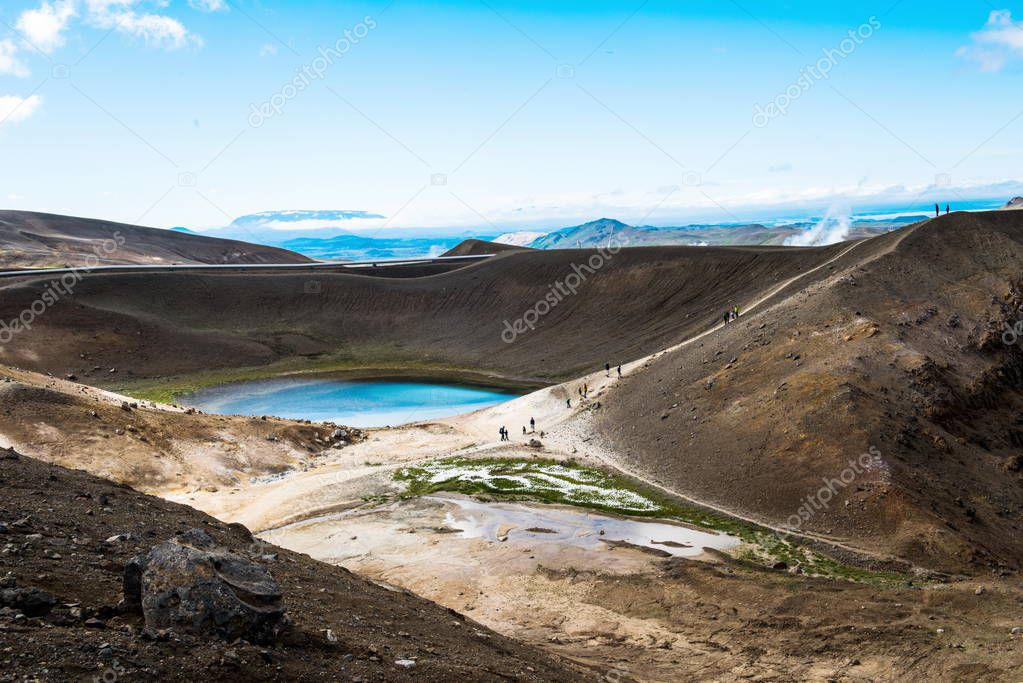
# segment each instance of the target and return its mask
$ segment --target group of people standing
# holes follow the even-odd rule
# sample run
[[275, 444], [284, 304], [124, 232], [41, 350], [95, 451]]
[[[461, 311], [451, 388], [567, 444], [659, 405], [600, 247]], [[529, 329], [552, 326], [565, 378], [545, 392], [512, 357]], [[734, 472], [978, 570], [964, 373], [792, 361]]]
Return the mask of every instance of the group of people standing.
[[[502, 425], [499, 429], [500, 441], [510, 441], [510, 434], [508, 429]], [[583, 399], [588, 398], [589, 387], [585, 382], [578, 390], [579, 397]], [[535, 419], [531, 417], [529, 423], [529, 433], [535, 433], [535, 428], [536, 424]], [[605, 371], [606, 377], [611, 377], [612, 366], [608, 361], [605, 364]], [[619, 379], [622, 377], [622, 367], [619, 363], [617, 367], [617, 375]], [[572, 407], [571, 398], [566, 398], [566, 407], [571, 410]], [[528, 433], [524, 425], [521, 430], [524, 436]], [[735, 307], [736, 315], [738, 314], [738, 307]], [[543, 431], [540, 436], [544, 436]]]
[[732, 321], [737, 320], [740, 314], [740, 310], [738, 305], [734, 305], [733, 307], [724, 313], [723, 318], [724, 324], [727, 324]]
[[[504, 425], [499, 428], [500, 441], [510, 441], [510, 435], [509, 431]], [[529, 423], [530, 433], [535, 433], [535, 419], [531, 417]], [[527, 429], [523, 425], [522, 430], [523, 435], [527, 435]]]

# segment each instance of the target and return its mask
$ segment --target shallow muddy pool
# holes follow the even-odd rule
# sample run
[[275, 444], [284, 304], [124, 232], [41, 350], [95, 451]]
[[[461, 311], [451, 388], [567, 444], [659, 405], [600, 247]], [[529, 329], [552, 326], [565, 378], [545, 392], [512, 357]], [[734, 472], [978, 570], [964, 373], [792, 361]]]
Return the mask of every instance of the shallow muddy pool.
[[506, 546], [529, 547], [535, 556], [549, 558], [570, 550], [597, 558], [617, 546], [633, 546], [657, 550], [663, 555], [694, 557], [700, 555], [705, 547], [725, 551], [742, 543], [738, 538], [663, 521], [611, 516], [573, 507], [538, 504], [482, 502], [464, 496], [452, 494], [422, 496], [371, 509], [361, 509], [326, 515], [265, 532], [262, 536], [265, 540], [329, 561], [344, 562], [357, 558], [391, 559], [414, 563], [420, 555], [431, 555], [435, 561], [455, 558], [467, 550], [447, 544], [445, 552], [423, 543], [423, 534], [443, 543], [459, 539], [478, 539]]
[[503, 541], [517, 539], [566, 545], [595, 550], [612, 543], [623, 543], [662, 551], [675, 556], [697, 556], [706, 548], [725, 550], [739, 544], [740, 540], [727, 535], [701, 531], [680, 525], [662, 522], [613, 517], [564, 507], [503, 503], [484, 503], [469, 498], [444, 498], [455, 507], [446, 514], [447, 526], [460, 530], [461, 536]]
[[316, 421], [329, 421], [356, 427], [378, 427], [446, 417], [473, 411], [510, 400], [517, 395], [503, 390], [471, 385], [435, 383], [409, 380], [345, 380], [330, 378], [277, 378], [233, 383], [204, 389], [181, 398], [181, 403], [212, 413], [260, 416], [271, 415], [292, 419], [306, 419]]

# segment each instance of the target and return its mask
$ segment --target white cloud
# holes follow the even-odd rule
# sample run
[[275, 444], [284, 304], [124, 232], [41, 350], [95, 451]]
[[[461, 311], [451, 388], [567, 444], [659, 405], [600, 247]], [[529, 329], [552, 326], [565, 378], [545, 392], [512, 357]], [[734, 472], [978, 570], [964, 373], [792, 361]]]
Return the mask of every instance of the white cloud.
[[268, 42], [261, 46], [259, 53], [261, 57], [273, 56], [278, 53], [278, 46], [274, 43]]
[[228, 6], [226, 0], [188, 0], [190, 7], [197, 10], [205, 12], [211, 12], [228, 11]]
[[15, 95], [8, 95], [4, 96], [0, 96], [0, 125], [18, 123], [24, 121], [33, 115], [38, 109], [42, 103], [42, 98], [37, 95], [33, 95], [27, 98], [23, 98]]
[[26, 67], [17, 57], [18, 47], [11, 39], [0, 40], [0, 74], [7, 74], [22, 77], [27, 77], [29, 73]]
[[19, 17], [15, 26], [27, 42], [37, 49], [48, 54], [64, 44], [64, 33], [70, 21], [76, 13], [74, 0], [60, 0], [52, 4], [49, 0], [44, 0], [38, 8], [24, 11]]
[[971, 34], [972, 43], [957, 50], [956, 55], [976, 63], [982, 72], [999, 72], [1012, 58], [1023, 58], [1023, 21], [1014, 21], [1010, 10], [994, 10], [990, 14], [986, 24], [982, 30]]
[[[202, 39], [193, 34], [179, 21], [166, 15], [136, 11], [135, 7], [140, 4], [139, 0], [87, 0], [88, 18], [92, 25], [105, 29], [115, 29], [119, 32], [142, 40], [150, 46], [172, 49], [178, 49], [189, 46], [201, 46]], [[165, 2], [158, 2], [157, 6], [166, 6]]]

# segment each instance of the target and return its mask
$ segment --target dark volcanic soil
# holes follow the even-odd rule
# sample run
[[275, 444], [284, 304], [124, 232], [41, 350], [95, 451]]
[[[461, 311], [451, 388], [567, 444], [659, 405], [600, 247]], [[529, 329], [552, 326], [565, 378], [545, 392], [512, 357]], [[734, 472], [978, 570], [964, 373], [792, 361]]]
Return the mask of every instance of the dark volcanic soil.
[[241, 264], [304, 263], [312, 261], [303, 255], [283, 249], [174, 231], [141, 227], [98, 220], [20, 211], [0, 211], [0, 268], [37, 268], [70, 266], [139, 264], [152, 265], [193, 264]]
[[530, 249], [526, 247], [498, 243], [475, 239], [467, 239], [443, 254], [444, 257], [456, 256], [483, 255], [514, 251], [529, 251]]
[[[429, 365], [488, 371], [507, 376], [544, 381], [574, 376], [606, 361], [626, 360], [652, 353], [706, 328], [730, 305], [744, 301], [838, 253], [844, 246], [821, 248], [629, 248], [602, 262], [596, 251], [510, 251], [489, 260], [435, 276], [399, 279], [348, 274], [115, 274], [89, 275], [76, 286], [74, 296], [61, 300], [0, 350], [1, 363], [35, 370], [75, 374], [89, 382], [118, 386], [131, 378], [186, 374], [213, 369], [328, 358], [367, 368], [383, 362], [416, 368]], [[47, 280], [0, 282], [0, 321], [14, 319], [44, 292]], [[527, 331], [508, 343], [507, 325], [528, 316], [559, 282], [566, 282], [578, 270], [577, 294], [565, 296]], [[92, 366], [117, 367], [117, 376], [88, 375]]]
[[[1002, 342], [1002, 332], [1018, 320], [1023, 272], [1023, 220], [1008, 212], [983, 214], [956, 214], [869, 242], [832, 270], [823, 282], [787, 292], [791, 295], [694, 344], [659, 358], [623, 384], [608, 401], [598, 424], [630, 468], [656, 479], [676, 491], [773, 524], [810, 531], [873, 553], [902, 557], [925, 566], [952, 572], [1004, 567], [1019, 570], [1023, 559], [1023, 424], [1023, 352]], [[877, 457], [861, 472], [848, 463], [875, 448]], [[799, 518], [808, 499], [815, 501], [809, 519]], [[834, 479], [831, 493], [818, 493]]]
[[[227, 526], [195, 510], [150, 497], [81, 472], [47, 464], [0, 450], [0, 477], [5, 492], [0, 507], [0, 576], [7, 574], [3, 584], [48, 591], [59, 603], [47, 617], [31, 618], [9, 609], [0, 612], [0, 680], [70, 681], [100, 679], [168, 681], [226, 680], [501, 681], [561, 681], [594, 680], [598, 677], [496, 634], [454, 612], [404, 592], [381, 587], [339, 568], [257, 541], [240, 525]], [[264, 565], [281, 585], [293, 627], [274, 645], [264, 647], [181, 634], [154, 639], [143, 636], [140, 618], [118, 614], [123, 566], [132, 556], [191, 528], [202, 528], [224, 546]], [[416, 660], [410, 669], [395, 664], [399, 660]], [[326, 628], [336, 634], [337, 642], [328, 641]]]

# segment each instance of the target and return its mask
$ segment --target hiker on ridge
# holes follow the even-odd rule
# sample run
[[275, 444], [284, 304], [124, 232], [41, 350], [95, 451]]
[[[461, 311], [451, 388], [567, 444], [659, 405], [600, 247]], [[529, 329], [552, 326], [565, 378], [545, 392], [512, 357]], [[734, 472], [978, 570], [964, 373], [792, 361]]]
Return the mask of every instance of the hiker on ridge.
[[535, 422], [534, 418], [531, 417], [529, 423], [531, 432], [535, 432]]
[[935, 206], [935, 213], [936, 217], [939, 217], [940, 215], [940, 208], [939, 204], [936, 203]]
[[609, 362], [605, 362], [605, 368], [606, 376], [610, 378], [610, 371], [611, 367]]
[[617, 367], [617, 370], [618, 378], [621, 378], [622, 376], [622, 371], [620, 363]]
[[567, 398], [566, 400], [567, 408], [571, 409], [571, 398]]
[[950, 212], [950, 205], [946, 204], [945, 210], [947, 216]]

